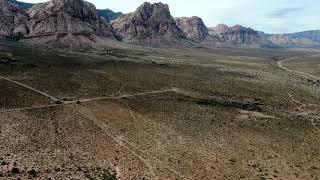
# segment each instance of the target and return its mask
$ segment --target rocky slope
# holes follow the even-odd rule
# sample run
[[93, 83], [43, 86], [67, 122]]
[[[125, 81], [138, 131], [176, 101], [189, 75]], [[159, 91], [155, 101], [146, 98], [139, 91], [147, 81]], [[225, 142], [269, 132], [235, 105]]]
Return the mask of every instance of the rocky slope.
[[120, 36], [123, 41], [132, 42], [145, 43], [156, 44], [160, 44], [168, 42], [173, 42], [177, 41], [184, 36], [182, 31], [176, 24], [174, 19], [171, 15], [168, 5], [160, 3], [151, 4], [146, 2], [139, 7], [135, 12], [122, 16], [111, 23]]
[[186, 37], [190, 39], [194, 42], [200, 42], [204, 40], [207, 36], [208, 34], [208, 30], [201, 18], [194, 16], [190, 18], [185, 17], [175, 18], [176, 23], [179, 28], [183, 31]]
[[15, 4], [10, 1], [4, 0], [0, 0], [0, 36], [4, 37], [15, 38], [16, 36], [20, 36], [28, 34], [29, 30], [27, 26], [27, 23], [29, 19], [29, 15], [22, 9], [20, 8]]

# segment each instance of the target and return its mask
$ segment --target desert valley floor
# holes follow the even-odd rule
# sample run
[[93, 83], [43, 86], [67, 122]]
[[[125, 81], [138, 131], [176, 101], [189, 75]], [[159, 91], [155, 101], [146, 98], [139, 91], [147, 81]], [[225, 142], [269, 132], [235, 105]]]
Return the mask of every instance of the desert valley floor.
[[32, 47], [24, 44], [2, 41], [0, 48], [0, 179], [154, 179], [318, 179], [320, 175], [320, 51], [311, 49], [277, 49], [201, 48], [202, 47], [169, 49], [146, 48], [117, 44], [111, 46], [78, 51], [63, 49]]

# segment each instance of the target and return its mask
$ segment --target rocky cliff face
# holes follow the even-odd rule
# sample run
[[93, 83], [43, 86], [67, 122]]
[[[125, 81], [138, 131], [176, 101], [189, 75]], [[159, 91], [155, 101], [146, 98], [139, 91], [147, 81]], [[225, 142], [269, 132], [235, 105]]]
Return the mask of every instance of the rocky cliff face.
[[10, 37], [26, 35], [30, 32], [29, 31], [27, 24], [29, 19], [29, 15], [22, 9], [20, 8], [10, 1], [6, 0], [0, 0], [0, 8], [1, 6], [0, 13], [0, 36], [5, 37]]
[[105, 37], [113, 37], [112, 27], [107, 20], [98, 17], [96, 9], [94, 5], [90, 3], [84, 1], [78, 0], [53, 0], [43, 4], [35, 5], [29, 10], [30, 18], [31, 18], [30, 25], [30, 36], [36, 36], [49, 34], [56, 33], [74, 33], [93, 34]]
[[176, 24], [174, 18], [171, 16], [168, 5], [165, 5], [161, 3], [149, 4], [151, 3], [144, 3], [134, 12], [120, 17], [111, 23], [118, 33], [123, 41], [146, 42], [150, 43], [157, 42], [161, 43], [161, 41], [175, 41], [184, 36], [180, 28]]
[[108, 20], [98, 16], [97, 11], [94, 5], [90, 3], [80, 0], [54, 0], [41, 4], [34, 5], [28, 12], [30, 16], [29, 29], [30, 29], [29, 38], [33, 38], [33, 40], [41, 42], [46, 38], [48, 43], [51, 43], [55, 41], [59, 41], [63, 38], [67, 37], [71, 39], [71, 36], [78, 36], [74, 39], [77, 39], [85, 42], [78, 42], [86, 44], [97, 41], [97, 39], [104, 38], [108, 38], [115, 39], [115, 34], [113, 29]]
[[190, 18], [185, 17], [175, 18], [176, 23], [179, 28], [183, 31], [186, 37], [190, 39], [194, 42], [200, 42], [204, 40], [207, 36], [208, 34], [208, 30], [206, 26], [204, 24], [201, 18], [194, 16]]

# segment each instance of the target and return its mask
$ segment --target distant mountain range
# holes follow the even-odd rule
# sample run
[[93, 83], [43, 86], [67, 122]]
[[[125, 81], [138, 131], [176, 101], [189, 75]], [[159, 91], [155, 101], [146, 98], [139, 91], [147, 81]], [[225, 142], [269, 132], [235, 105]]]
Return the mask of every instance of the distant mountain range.
[[265, 34], [271, 41], [272, 42], [282, 47], [310, 47], [319, 48], [320, 46], [320, 30], [314, 30], [310, 31], [307, 31], [295, 33], [287, 34]]
[[168, 5], [160, 3], [151, 4], [146, 2], [141, 5], [136, 11], [128, 14], [124, 14], [120, 12], [114, 12], [109, 9], [101, 10], [97, 10], [93, 4], [80, 0], [54, 0], [39, 4], [33, 4], [21, 2], [14, 0], [0, 0], [0, 37], [24, 41], [29, 43], [76, 47], [81, 46], [88, 46], [106, 43], [106, 40], [113, 40], [145, 45], [159, 46], [175, 44], [192, 44], [234, 47], [262, 47], [275, 48], [279, 47], [290, 48], [302, 47], [303, 48], [316, 48], [320, 47], [320, 30], [302, 32], [287, 34], [268, 34], [249, 28], [238, 25], [230, 27], [222, 24], [215, 27], [206, 27], [201, 18], [197, 17], [184, 17], [172, 18]]
[[120, 16], [125, 15], [121, 12], [115, 12], [109, 9], [97, 9], [97, 11], [98, 15], [103, 17], [109, 20], [110, 21], [116, 19]]

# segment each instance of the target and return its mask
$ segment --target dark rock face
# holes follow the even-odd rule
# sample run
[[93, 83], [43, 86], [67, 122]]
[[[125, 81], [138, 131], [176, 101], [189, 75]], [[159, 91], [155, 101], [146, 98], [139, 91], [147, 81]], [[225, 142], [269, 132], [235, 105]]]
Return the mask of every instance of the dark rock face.
[[173, 17], [171, 16], [168, 5], [165, 5], [161, 3], [149, 4], [151, 3], [144, 3], [133, 13], [128, 14], [120, 17], [111, 23], [115, 29], [119, 34], [122, 40], [127, 41], [147, 42], [162, 41], [162, 40], [167, 41], [175, 41], [182, 37], [183, 37], [183, 33], [181, 29], [177, 26]]
[[200, 42], [204, 40], [207, 36], [208, 34], [208, 30], [206, 26], [204, 24], [201, 18], [195, 16], [190, 18], [185, 17], [177, 18], [175, 19], [176, 23], [180, 29], [184, 32], [185, 36], [195, 42]]
[[27, 24], [29, 19], [29, 16], [25, 11], [14, 4], [7, 0], [0, 0], [0, 8], [1, 6], [0, 13], [0, 36], [4, 37], [11, 38], [15, 36], [21, 36], [26, 35], [30, 32], [29, 31]]
[[106, 19], [110, 21], [116, 19], [124, 14], [120, 12], [115, 12], [109, 9], [103, 9], [103, 10], [101, 9], [96, 10], [98, 11], [98, 15], [105, 18]]

